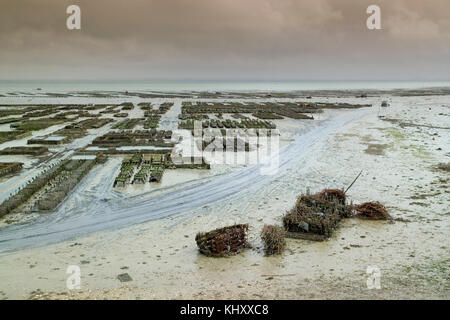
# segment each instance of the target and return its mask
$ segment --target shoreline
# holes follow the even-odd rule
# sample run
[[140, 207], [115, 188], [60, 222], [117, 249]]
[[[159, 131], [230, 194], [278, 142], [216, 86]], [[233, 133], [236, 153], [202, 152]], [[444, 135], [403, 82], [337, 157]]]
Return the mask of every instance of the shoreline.
[[[127, 92], [123, 91], [96, 90], [78, 91], [68, 91], [64, 90], [64, 94], [60, 95], [56, 93], [34, 92], [22, 92], [18, 95], [14, 94], [10, 95], [0, 94], [0, 108], [9, 106], [46, 105], [51, 105], [53, 100], [60, 99], [69, 100], [68, 104], [92, 104], [93, 99], [98, 103], [112, 103], [118, 99], [128, 99], [134, 102], [146, 101], [144, 99], [182, 99], [188, 101], [191, 99], [205, 101], [215, 101], [215, 99], [266, 99], [269, 101], [273, 99], [287, 99], [332, 98], [358, 98], [362, 100], [366, 98], [373, 98], [381, 96], [403, 97], [428, 96], [439, 96], [450, 95], [450, 85], [448, 86], [408, 88], [394, 88], [376, 89], [372, 88], [344, 89], [328, 89], [274, 90], [238, 90], [223, 90], [197, 91], [193, 90], [173, 91], [162, 91], [147, 89]], [[44, 102], [29, 103], [30, 98], [34, 100], [50, 101]], [[7, 101], [16, 101], [20, 99], [25, 99], [24, 103]], [[86, 102], [81, 102], [84, 98]]]

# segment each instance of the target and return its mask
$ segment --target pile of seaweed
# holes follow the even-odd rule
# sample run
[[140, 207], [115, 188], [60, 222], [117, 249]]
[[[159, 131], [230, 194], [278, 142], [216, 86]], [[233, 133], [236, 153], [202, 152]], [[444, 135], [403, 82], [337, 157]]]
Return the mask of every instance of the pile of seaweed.
[[218, 257], [236, 254], [240, 252], [244, 249], [250, 247], [249, 243], [247, 241], [248, 224], [236, 224], [238, 225], [229, 226], [213, 230], [209, 232], [199, 233], [196, 235], [195, 240], [200, 252], [205, 255]]
[[283, 251], [286, 245], [285, 235], [285, 231], [280, 227], [272, 225], [264, 225], [264, 226], [261, 232], [261, 237], [263, 241], [264, 245], [264, 251], [266, 256], [277, 254], [281, 254]]
[[356, 217], [372, 220], [392, 220], [391, 216], [386, 209], [381, 203], [377, 202], [366, 202], [359, 205], [354, 206], [354, 208], [357, 212]]
[[392, 220], [392, 218], [382, 204], [378, 202], [366, 202], [359, 205], [348, 204], [344, 191], [337, 189], [325, 189], [317, 194], [303, 194], [299, 196], [295, 205], [283, 218], [283, 225], [286, 231], [286, 237], [322, 241], [330, 237], [342, 219], [347, 218], [354, 217], [373, 220]]
[[345, 193], [341, 190], [337, 189], [326, 189], [321, 192], [312, 195], [306, 194], [300, 195], [295, 205], [283, 218], [283, 225], [286, 231], [288, 237], [322, 241], [331, 236], [333, 231], [335, 230], [340, 220], [353, 216], [353, 210], [352, 205], [347, 205]]

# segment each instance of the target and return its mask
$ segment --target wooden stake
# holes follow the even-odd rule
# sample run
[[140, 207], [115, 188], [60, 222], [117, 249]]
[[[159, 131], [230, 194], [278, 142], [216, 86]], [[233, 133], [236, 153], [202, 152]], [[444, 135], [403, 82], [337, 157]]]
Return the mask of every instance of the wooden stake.
[[361, 175], [362, 171], [362, 169], [359, 174], [357, 176], [349, 186], [344, 192], [344, 194], [350, 189], [359, 177]]

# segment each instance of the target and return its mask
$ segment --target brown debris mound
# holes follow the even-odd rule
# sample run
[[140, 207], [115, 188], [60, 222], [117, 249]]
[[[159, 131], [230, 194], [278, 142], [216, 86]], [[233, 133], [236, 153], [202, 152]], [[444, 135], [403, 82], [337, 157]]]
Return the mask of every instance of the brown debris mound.
[[392, 220], [391, 216], [386, 209], [381, 203], [377, 202], [366, 202], [361, 204], [354, 207], [357, 212], [356, 217], [373, 220]]
[[325, 189], [318, 193], [310, 195], [301, 195], [298, 199], [296, 203], [296, 208], [304, 209], [305, 206], [312, 209], [316, 212], [328, 212], [332, 211], [339, 215], [342, 218], [344, 218], [352, 216], [352, 212], [351, 207], [346, 205], [346, 198], [345, 194], [342, 190], [336, 189]]
[[346, 199], [346, 197], [345, 192], [339, 189], [324, 189], [323, 191], [319, 193], [320, 197], [326, 200], [335, 200], [342, 205], [345, 205]]
[[310, 195], [306, 195], [302, 194], [298, 199], [295, 206], [283, 218], [283, 224], [288, 237], [300, 238], [312, 240], [324, 240], [329, 237], [337, 226], [338, 222], [343, 218], [351, 217], [353, 214], [352, 206], [346, 205], [346, 198], [345, 194], [342, 190], [334, 189], [325, 189], [321, 192]]
[[248, 224], [238, 224], [213, 230], [213, 231], [197, 234], [195, 240], [200, 252], [208, 256], [214, 256], [218, 257], [240, 253], [244, 249], [250, 247], [247, 241]]
[[437, 165], [437, 169], [447, 172], [450, 172], [450, 163], [441, 163]]
[[261, 232], [261, 237], [264, 243], [264, 251], [267, 256], [275, 254], [281, 254], [284, 249], [286, 244], [285, 237], [285, 231], [280, 227], [272, 225], [264, 225], [264, 226]]

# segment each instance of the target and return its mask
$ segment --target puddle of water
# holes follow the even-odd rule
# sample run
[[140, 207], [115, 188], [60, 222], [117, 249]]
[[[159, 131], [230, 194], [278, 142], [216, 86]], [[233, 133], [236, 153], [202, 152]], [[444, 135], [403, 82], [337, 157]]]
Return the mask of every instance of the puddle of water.
[[56, 136], [50, 136], [45, 139], [47, 141], [60, 141], [66, 138], [67, 137], [62, 136], [58, 136], [54, 135]]
[[93, 147], [88, 147], [84, 150], [89, 151], [101, 151], [108, 150], [107, 148], [99, 147], [91, 146]]
[[152, 146], [124, 146], [116, 148], [116, 150], [126, 151], [133, 150], [166, 150], [170, 151], [171, 149], [170, 147]]
[[96, 155], [76, 155], [71, 158], [71, 160], [94, 160], [96, 157]]

